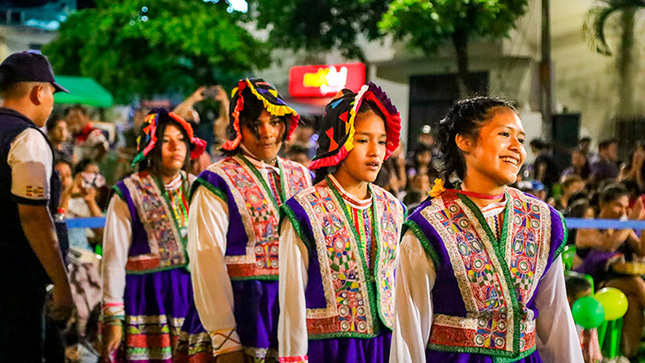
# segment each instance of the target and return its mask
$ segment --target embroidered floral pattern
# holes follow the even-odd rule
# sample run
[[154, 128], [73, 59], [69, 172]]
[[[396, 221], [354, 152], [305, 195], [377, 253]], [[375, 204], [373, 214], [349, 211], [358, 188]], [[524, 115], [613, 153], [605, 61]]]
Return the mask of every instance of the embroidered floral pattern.
[[[275, 196], [271, 189], [261, 175], [253, 165], [242, 157], [231, 157], [224, 160], [208, 170], [223, 178], [229, 187], [234, 198], [235, 203], [242, 219], [248, 239], [245, 256], [226, 256], [227, 265], [229, 274], [232, 279], [237, 279], [263, 276], [270, 279], [278, 279], [278, 245], [279, 241], [278, 228], [279, 219], [278, 206], [287, 198], [309, 185], [309, 175], [304, 168], [294, 163], [280, 160], [281, 174], [280, 181], [283, 185], [280, 192], [282, 195]], [[281, 177], [288, 174], [290, 177]]]
[[467, 311], [467, 317], [448, 316], [437, 312], [434, 318], [429, 347], [438, 350], [461, 351], [486, 353], [496, 351], [503, 355], [517, 355], [535, 349], [535, 327], [534, 312], [527, 306], [545, 270], [549, 256], [550, 234], [547, 228], [550, 224], [550, 212], [547, 206], [536, 202], [518, 191], [509, 188], [507, 195], [508, 201], [504, 217], [505, 223], [499, 243], [480, 211], [467, 197], [450, 195], [439, 198], [420, 213], [430, 223], [440, 236], [447, 253]]
[[171, 212], [170, 202], [165, 197], [153, 177], [147, 172], [141, 172], [124, 179], [123, 184], [127, 189], [137, 211], [138, 216], [146, 232], [150, 253], [133, 256], [129, 256], [126, 268], [129, 272], [142, 272], [158, 270], [171, 267], [185, 266], [187, 262], [185, 250], [185, 239], [181, 234]]
[[394, 277], [394, 264], [401, 226], [404, 214], [402, 206], [393, 197], [389, 197], [379, 187], [372, 187], [373, 198], [372, 210], [375, 214], [374, 220], [380, 222], [374, 224], [375, 237], [372, 243], [377, 243], [376, 258], [378, 264], [375, 284], [369, 272], [363, 244], [357, 231], [353, 230], [353, 224], [339, 194], [323, 182], [297, 195], [294, 199], [304, 208], [313, 231], [321, 274], [326, 303], [326, 308], [307, 308], [307, 326], [310, 337], [344, 336], [351, 337], [365, 337], [378, 333], [375, 329], [375, 314], [379, 314], [385, 325], [392, 326], [393, 319], [392, 302], [392, 289]]

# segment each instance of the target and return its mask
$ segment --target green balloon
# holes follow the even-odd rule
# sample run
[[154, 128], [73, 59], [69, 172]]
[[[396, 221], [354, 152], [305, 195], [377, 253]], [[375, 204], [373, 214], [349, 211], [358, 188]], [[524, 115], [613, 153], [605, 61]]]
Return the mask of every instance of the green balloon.
[[574, 246], [565, 246], [564, 250], [562, 253], [562, 259], [566, 270], [570, 270], [572, 268], [573, 264], [574, 257], [576, 253], [576, 247]]
[[601, 325], [605, 318], [605, 310], [602, 304], [592, 297], [586, 296], [577, 300], [572, 307], [572, 314], [575, 322], [584, 328], [588, 329], [595, 328]]
[[607, 287], [598, 291], [594, 296], [603, 306], [605, 310], [605, 320], [608, 321], [619, 319], [626, 313], [628, 306], [628, 302], [627, 298], [623, 292], [615, 288]]

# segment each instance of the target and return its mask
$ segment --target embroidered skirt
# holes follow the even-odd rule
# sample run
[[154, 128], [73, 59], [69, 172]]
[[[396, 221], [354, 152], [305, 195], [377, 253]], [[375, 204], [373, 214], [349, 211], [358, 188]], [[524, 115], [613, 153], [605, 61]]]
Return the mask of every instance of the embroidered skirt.
[[138, 275], [130, 274], [126, 276], [126, 286], [124, 296], [125, 319], [124, 324], [124, 341], [121, 346], [126, 351], [121, 353], [119, 361], [132, 362], [171, 362], [181, 328], [188, 309], [189, 299], [192, 295], [192, 287], [189, 273], [183, 268]]
[[[277, 361], [277, 330], [279, 309], [278, 296], [278, 281], [244, 280], [246, 281], [232, 281], [234, 300], [234, 312], [236, 323], [236, 330], [246, 354], [254, 358], [256, 362]], [[212, 362], [212, 343], [208, 334], [202, 325], [195, 307], [192, 303], [181, 331], [176, 362]]]
[[544, 363], [536, 350], [526, 357], [519, 360], [514, 360], [507, 358], [491, 357], [493, 356], [471, 353], [442, 352], [426, 349], [426, 362], [440, 362], [463, 363], [504, 363], [508, 362], [527, 363]]
[[367, 363], [387, 363], [389, 359], [391, 340], [391, 331], [387, 329], [383, 328], [378, 336], [366, 339], [356, 338], [338, 338], [314, 340], [309, 340], [308, 357], [310, 363], [344, 362]]

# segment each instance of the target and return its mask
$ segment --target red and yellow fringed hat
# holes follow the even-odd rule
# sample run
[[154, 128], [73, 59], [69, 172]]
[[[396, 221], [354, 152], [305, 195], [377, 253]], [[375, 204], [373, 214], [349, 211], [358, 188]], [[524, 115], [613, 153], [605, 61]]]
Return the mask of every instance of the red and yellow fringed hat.
[[249, 89], [254, 96], [263, 103], [264, 108], [273, 116], [281, 116], [290, 115], [289, 129], [287, 135], [288, 141], [298, 125], [300, 117], [296, 111], [287, 105], [274, 86], [260, 78], [249, 79], [249, 78], [239, 80], [237, 88], [233, 90], [232, 94], [230, 118], [231, 125], [235, 133], [235, 138], [226, 142], [222, 147], [225, 150], [235, 150], [239, 145], [242, 139], [240, 124], [240, 114], [244, 107], [244, 98], [242, 95], [242, 90]]
[[191, 153], [190, 155], [191, 159], [197, 159], [205, 151], [206, 143], [205, 141], [195, 136], [191, 125], [181, 117], [172, 112], [160, 111], [160, 112], [148, 114], [144, 120], [142, 133], [137, 139], [137, 154], [132, 162], [132, 168], [138, 163], [146, 159], [148, 155], [154, 148], [158, 139], [157, 134], [157, 130], [165, 123], [174, 121], [182, 127], [187, 134]]
[[359, 92], [355, 93], [348, 89], [343, 89], [326, 107], [325, 114], [321, 123], [318, 141], [319, 145], [315, 156], [308, 168], [312, 170], [320, 168], [338, 165], [354, 147], [354, 136], [355, 130], [354, 125], [356, 116], [363, 102], [367, 100], [372, 101], [385, 116], [385, 124], [387, 139], [385, 161], [400, 144], [401, 121], [399, 112], [381, 88], [370, 82], [362, 87]]

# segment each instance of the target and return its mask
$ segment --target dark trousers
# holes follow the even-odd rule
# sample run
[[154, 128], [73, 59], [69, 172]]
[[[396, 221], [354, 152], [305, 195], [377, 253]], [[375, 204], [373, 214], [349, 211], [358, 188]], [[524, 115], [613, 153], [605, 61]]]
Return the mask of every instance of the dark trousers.
[[0, 363], [42, 363], [43, 357], [44, 325], [44, 316], [43, 312], [46, 294], [45, 287], [41, 284], [36, 285], [25, 282], [10, 281], [8, 284], [4, 283], [0, 292]]

